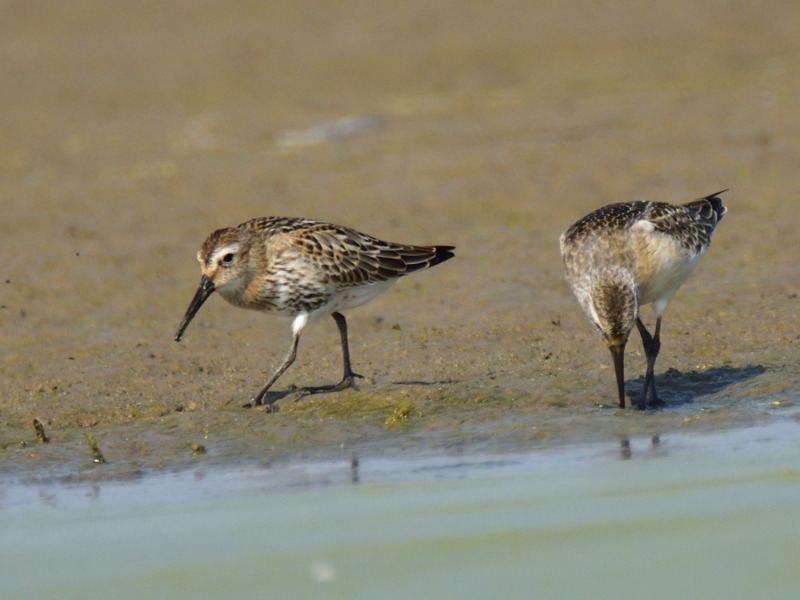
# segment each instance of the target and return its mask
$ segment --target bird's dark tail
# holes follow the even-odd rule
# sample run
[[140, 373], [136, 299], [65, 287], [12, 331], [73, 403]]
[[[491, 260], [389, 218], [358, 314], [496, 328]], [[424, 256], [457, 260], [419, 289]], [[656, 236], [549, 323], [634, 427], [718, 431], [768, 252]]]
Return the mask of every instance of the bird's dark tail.
[[435, 256], [431, 260], [429, 266], [434, 266], [441, 263], [446, 261], [454, 257], [456, 255], [454, 253], [455, 247], [451, 246], [434, 246]]
[[685, 206], [693, 210], [698, 217], [708, 225], [711, 232], [715, 229], [718, 223], [727, 212], [727, 208], [723, 206], [722, 201], [718, 196], [727, 191], [727, 189], [685, 204]]
[[713, 210], [716, 214], [717, 221], [721, 220], [721, 219], [727, 211], [727, 208], [722, 205], [722, 200], [718, 196], [729, 190], [726, 189], [719, 192], [712, 194], [701, 199], [708, 201], [711, 205]]
[[454, 257], [455, 246], [406, 246], [394, 245], [379, 254], [380, 264], [379, 273], [387, 278], [407, 275], [439, 264]]

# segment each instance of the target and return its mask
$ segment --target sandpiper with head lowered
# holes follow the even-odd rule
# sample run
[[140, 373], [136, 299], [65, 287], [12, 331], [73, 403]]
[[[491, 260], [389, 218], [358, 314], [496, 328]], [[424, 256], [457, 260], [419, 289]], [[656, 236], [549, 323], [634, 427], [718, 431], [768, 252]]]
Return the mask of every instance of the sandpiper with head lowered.
[[354, 378], [362, 377], [351, 370], [346, 321], [340, 311], [360, 306], [385, 291], [400, 277], [431, 267], [452, 258], [454, 246], [413, 246], [385, 242], [349, 228], [310, 219], [267, 217], [254, 219], [234, 227], [219, 229], [208, 236], [197, 255], [202, 271], [201, 281], [174, 339], [180, 341], [188, 325], [206, 299], [215, 291], [234, 306], [293, 318], [291, 346], [278, 369], [246, 406], [269, 404], [265, 399], [270, 388], [295, 360], [300, 333], [307, 324], [330, 314], [340, 331], [344, 368], [343, 380], [338, 384], [316, 389], [312, 392], [333, 392], [354, 386]]
[[[668, 304], [707, 250], [714, 230], [727, 209], [722, 205], [719, 192], [683, 205], [644, 201], [613, 204], [600, 208], [576, 222], [559, 238], [567, 279], [581, 306], [595, 327], [603, 336], [612, 354], [615, 368], [620, 408], [625, 408], [624, 375], [624, 351], [631, 330], [635, 324], [641, 334], [647, 365], [644, 389], [637, 408], [645, 409], [649, 389], [651, 407], [664, 405], [656, 394], [653, 370], [660, 347], [661, 319]], [[651, 303], [657, 319], [654, 335], [649, 333], [639, 317], [640, 307]]]

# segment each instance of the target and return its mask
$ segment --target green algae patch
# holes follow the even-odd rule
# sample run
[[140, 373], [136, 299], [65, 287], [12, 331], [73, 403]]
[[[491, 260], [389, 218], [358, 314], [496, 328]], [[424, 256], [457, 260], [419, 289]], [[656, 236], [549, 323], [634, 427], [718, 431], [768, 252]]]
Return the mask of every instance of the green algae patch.
[[409, 424], [409, 418], [412, 408], [410, 405], [403, 405], [396, 408], [393, 412], [383, 423], [384, 427], [405, 426]]
[[[407, 392], [389, 388], [377, 390], [373, 392], [352, 391], [342, 392], [335, 394], [300, 396], [293, 401], [283, 402], [279, 412], [286, 417], [305, 418], [309, 417], [324, 420], [338, 419], [343, 420], [377, 419], [384, 420], [387, 410], [392, 410], [399, 405], [414, 405]], [[411, 396], [416, 399], [418, 395]]]

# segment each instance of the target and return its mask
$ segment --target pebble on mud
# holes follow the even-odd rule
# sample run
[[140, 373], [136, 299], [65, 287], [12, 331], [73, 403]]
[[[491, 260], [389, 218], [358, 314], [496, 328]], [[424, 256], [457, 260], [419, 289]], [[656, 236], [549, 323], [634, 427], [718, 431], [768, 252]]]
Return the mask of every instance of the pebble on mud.
[[106, 460], [103, 455], [92, 433], [87, 431], [86, 437], [91, 449], [93, 458], [93, 462], [100, 464], [106, 463]]
[[40, 442], [45, 444], [50, 442], [50, 438], [46, 434], [43, 423], [38, 417], [33, 419], [32, 424], [38, 438]]

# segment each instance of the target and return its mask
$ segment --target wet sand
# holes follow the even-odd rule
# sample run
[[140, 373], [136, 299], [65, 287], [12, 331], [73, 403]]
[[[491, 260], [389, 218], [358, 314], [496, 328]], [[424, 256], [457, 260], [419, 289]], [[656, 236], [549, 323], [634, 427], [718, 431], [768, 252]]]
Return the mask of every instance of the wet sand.
[[[34, 476], [96, 477], [195, 464], [401, 451], [408, 448], [509, 451], [679, 431], [700, 432], [797, 417], [799, 373], [797, 347], [800, 160], [797, 113], [800, 106], [800, 6], [791, 2], [717, 4], [680, 1], [656, 6], [624, 1], [599, 4], [407, 2], [309, 6], [174, 2], [153, 6], [86, 2], [81, 10], [7, 2], [0, 5], [0, 252], [0, 472]], [[283, 397], [275, 414], [239, 408], [273, 371], [289, 345], [288, 321], [233, 308], [217, 297], [204, 306], [179, 345], [171, 339], [201, 276], [194, 255], [209, 231], [262, 215], [306, 216], [341, 223], [394, 242], [456, 245], [457, 259], [399, 282], [388, 294], [348, 314], [353, 368], [367, 377], [357, 390], [310, 398]], [[668, 409], [649, 413], [614, 410], [615, 380], [608, 350], [583, 317], [564, 280], [556, 240], [565, 227], [602, 204], [635, 199], [683, 202], [726, 188], [727, 213], [706, 256], [665, 313], [656, 381]], [[339, 338], [332, 320], [307, 329], [296, 361], [274, 390], [339, 381]], [[645, 357], [632, 341], [627, 366], [629, 394], [640, 391]], [[92, 431], [109, 463], [94, 470], [84, 434]], [[38, 444], [32, 419], [43, 421], [51, 443]]]

